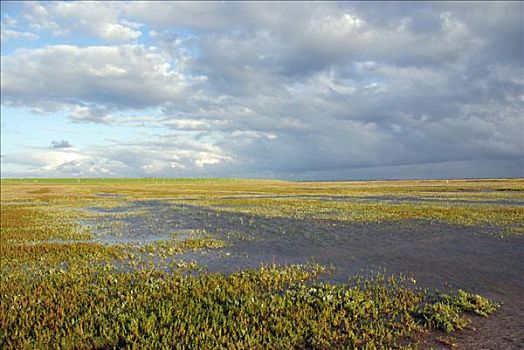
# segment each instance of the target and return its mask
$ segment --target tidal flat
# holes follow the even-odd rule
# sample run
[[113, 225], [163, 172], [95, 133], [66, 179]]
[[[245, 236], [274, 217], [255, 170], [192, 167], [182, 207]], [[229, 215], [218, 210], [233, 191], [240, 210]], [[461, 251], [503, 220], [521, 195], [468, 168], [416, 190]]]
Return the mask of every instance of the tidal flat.
[[426, 181], [298, 182], [228, 179], [3, 179], [1, 189], [0, 348], [166, 348], [309, 349], [458, 348], [463, 349], [520, 348], [524, 339], [524, 179]]

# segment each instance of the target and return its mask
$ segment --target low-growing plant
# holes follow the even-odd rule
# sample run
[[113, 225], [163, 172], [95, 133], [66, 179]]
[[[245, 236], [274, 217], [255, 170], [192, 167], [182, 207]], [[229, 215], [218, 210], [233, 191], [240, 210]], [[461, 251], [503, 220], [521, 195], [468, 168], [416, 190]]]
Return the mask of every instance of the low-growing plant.
[[[421, 196], [461, 201], [465, 198], [517, 200], [521, 198], [522, 180], [472, 182], [453, 181], [450, 185], [436, 181], [358, 183], [292, 183], [283, 181], [134, 179], [88, 180], [57, 179], [29, 180], [2, 180], [0, 260], [0, 349], [34, 348], [89, 349], [113, 348], [180, 349], [226, 348], [231, 349], [364, 349], [417, 348], [429, 329], [438, 329], [448, 332], [465, 328], [468, 314], [486, 316], [495, 311], [499, 305], [480, 296], [459, 290], [455, 295], [417, 289], [403, 277], [377, 275], [371, 278], [355, 277], [349, 283], [337, 285], [319, 282], [318, 277], [328, 270], [318, 265], [264, 266], [258, 269], [226, 274], [210, 274], [196, 263], [179, 259], [179, 254], [194, 250], [223, 248], [228, 243], [211, 236], [204, 229], [192, 232], [189, 239], [174, 239], [148, 244], [101, 245], [92, 241], [91, 227], [82, 230], [76, 220], [105, 215], [124, 217], [137, 214], [124, 211], [127, 201], [162, 199], [263, 216], [367, 222], [376, 221], [420, 219], [472, 225], [499, 225], [516, 229], [514, 233], [520, 233], [522, 222], [522, 208], [513, 206], [422, 205], [351, 201], [347, 202], [320, 200], [303, 196]], [[78, 210], [93, 205], [108, 210], [98, 213]], [[224, 236], [246, 239], [256, 239], [231, 231]], [[253, 225], [252, 219], [248, 216], [238, 223], [242, 226]], [[122, 197], [99, 197], [99, 193], [124, 195]], [[114, 225], [109, 230], [124, 231]], [[463, 194], [473, 189], [476, 195]], [[221, 216], [220, 211], [207, 214]]]
[[458, 329], [459, 330], [463, 329], [470, 321], [464, 315], [468, 313], [486, 317], [498, 309], [499, 305], [492, 301], [479, 295], [466, 292], [460, 289], [455, 295], [442, 293], [428, 298], [434, 301], [425, 305], [415, 312], [415, 315], [420, 318], [422, 322], [433, 328], [442, 330], [448, 333]]

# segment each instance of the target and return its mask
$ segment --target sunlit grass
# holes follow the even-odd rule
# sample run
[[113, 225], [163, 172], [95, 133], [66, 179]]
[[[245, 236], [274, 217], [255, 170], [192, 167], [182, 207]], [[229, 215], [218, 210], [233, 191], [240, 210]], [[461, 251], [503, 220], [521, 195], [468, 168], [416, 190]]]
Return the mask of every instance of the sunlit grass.
[[[77, 183], [72, 179], [55, 179], [51, 180], [2, 180], [2, 203], [16, 201], [73, 207], [94, 205], [109, 208], [121, 206], [130, 200], [168, 199], [175, 202], [206, 206], [217, 210], [249, 213], [271, 217], [289, 217], [338, 220], [352, 222], [366, 222], [412, 220], [430, 220], [461, 225], [485, 225], [498, 227], [500, 232], [506, 234], [524, 234], [524, 183], [523, 179], [428, 181], [324, 182], [301, 183], [278, 181], [211, 179], [117, 179], [106, 180], [88, 179]], [[394, 202], [395, 198], [439, 200], [435, 202], [421, 202], [405, 200]], [[101, 193], [118, 194], [123, 198], [97, 197]], [[376, 198], [376, 201], [362, 201], [358, 198]], [[495, 201], [511, 201], [501, 206]], [[346, 200], [329, 200], [344, 197], [351, 197]], [[321, 200], [314, 196], [328, 196]], [[523, 203], [520, 205], [511, 205], [511, 203]]]
[[42, 205], [17, 205], [3, 204], [1, 210], [1, 222], [2, 242], [14, 242], [46, 240], [52, 239], [73, 240], [82, 240], [91, 238], [90, 233], [72, 221], [79, 215], [69, 210], [60, 210], [54, 207], [54, 210]]
[[213, 199], [193, 201], [192, 204], [210, 207], [216, 210], [231, 212], [239, 212], [271, 217], [306, 219], [335, 220], [347, 222], [371, 222], [424, 220], [429, 221], [436, 221], [460, 225], [480, 225], [497, 226], [503, 229], [507, 229], [508, 233], [520, 234], [524, 233], [524, 207], [515, 206], [434, 204], [412, 202], [408, 203], [393, 203], [385, 201], [371, 203], [354, 201], [333, 201], [286, 198], [264, 198], [234, 199]]
[[[204, 228], [180, 235], [174, 227], [171, 239], [147, 244], [125, 244], [107, 245], [95, 243], [93, 232], [76, 222], [103, 216], [122, 217], [140, 215], [140, 211], [125, 210], [131, 201], [159, 199], [214, 209], [217, 216], [223, 211], [241, 212], [257, 216], [352, 222], [410, 222], [414, 220], [446, 222], [455, 225], [476, 225], [493, 227], [511, 234], [523, 234], [524, 207], [513, 205], [449, 203], [460, 200], [523, 200], [523, 180], [308, 183], [245, 180], [187, 179], [42, 180], [8, 180], [2, 179], [0, 255], [0, 348], [179, 348], [278, 349], [301, 348], [417, 348], [434, 328], [446, 332], [463, 329], [468, 324], [468, 315], [487, 316], [496, 310], [496, 304], [480, 296], [462, 291], [452, 294], [418, 289], [402, 277], [355, 278], [346, 284], [334, 285], [318, 282], [317, 276], [329, 272], [319, 265], [289, 266], [266, 266], [259, 269], [229, 274], [209, 274], [197, 263], [180, 259], [181, 253], [219, 249], [228, 244], [208, 234]], [[447, 203], [394, 202], [383, 200], [362, 202], [357, 199], [372, 196], [432, 198], [447, 199]], [[81, 209], [87, 207], [114, 209], [123, 208], [122, 212], [92, 212]], [[339, 197], [350, 196], [356, 199], [341, 201], [313, 198], [318, 195]], [[254, 239], [239, 232], [231, 232], [226, 235], [247, 240]], [[104, 227], [113, 234], [118, 234], [119, 227]], [[114, 194], [123, 197], [99, 197], [99, 193]]]
[[59, 269], [43, 271], [35, 274], [13, 274], [2, 276], [4, 282], [1, 287], [0, 344], [3, 348], [65, 348], [136, 347], [154, 349], [178, 347], [191, 349], [212, 348], [258, 348], [269, 347], [278, 349], [301, 348], [360, 348], [413, 347], [429, 327], [450, 331], [464, 327], [468, 323], [463, 312], [491, 313], [497, 306], [482, 298], [471, 309], [471, 303], [463, 305], [463, 296], [444, 296], [436, 299], [425, 292], [405, 287], [402, 279], [379, 276], [371, 280], [357, 280], [345, 285], [336, 286], [314, 282], [315, 277], [324, 270], [318, 266], [265, 267], [258, 270], [239, 272], [228, 276], [220, 274], [191, 276], [146, 269], [120, 273], [109, 265], [95, 267], [87, 265], [73, 265], [66, 271]]

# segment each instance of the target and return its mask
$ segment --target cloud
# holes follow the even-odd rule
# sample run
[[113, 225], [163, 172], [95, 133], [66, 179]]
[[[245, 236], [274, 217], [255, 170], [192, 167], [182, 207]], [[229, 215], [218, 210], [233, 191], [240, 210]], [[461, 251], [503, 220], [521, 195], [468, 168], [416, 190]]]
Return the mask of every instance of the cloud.
[[72, 116], [73, 120], [90, 119], [98, 119], [102, 122], [107, 122], [107, 118], [99, 117], [88, 117], [85, 108], [92, 106], [102, 109], [117, 109], [144, 108], [178, 101], [184, 98], [188, 88], [197, 80], [177, 72], [165, 58], [157, 52], [139, 45], [105, 46], [94, 46], [82, 47], [71, 45], [55, 45], [37, 49], [20, 51], [2, 58], [2, 81], [3, 103], [16, 106], [29, 106], [44, 110], [73, 109]]
[[1, 31], [1, 41], [4, 42], [15, 40], [20, 40], [24, 39], [31, 40], [37, 39], [39, 37], [35, 34], [30, 32], [23, 32], [12, 30], [2, 28]]
[[111, 116], [109, 112], [103, 107], [92, 107], [80, 105], [72, 105], [67, 107], [69, 117], [72, 122], [77, 123], [86, 123], [109, 124], [115, 122], [115, 118]]
[[[509, 175], [517, 174], [524, 152], [522, 115], [524, 110], [523, 3], [397, 3], [393, 4], [324, 2], [320, 3], [228, 3], [140, 2], [110, 3], [74, 3], [32, 3], [26, 6], [25, 19], [39, 35], [49, 31], [59, 38], [77, 35], [108, 41], [102, 45], [46, 45], [31, 49], [20, 49], [2, 57], [2, 103], [11, 106], [25, 106], [44, 113], [65, 112], [72, 123], [102, 124], [118, 132], [124, 127], [138, 127], [145, 138], [134, 142], [116, 136], [113, 143], [65, 153], [80, 157], [58, 162], [47, 152], [37, 169], [63, 174], [81, 172], [80, 168], [105, 169], [113, 175], [153, 176], [240, 175], [249, 176], [312, 177], [379, 176], [381, 171], [401, 176], [449, 174], [456, 176], [453, 166], [467, 168], [463, 174], [496, 174], [486, 164], [505, 164]], [[417, 164], [426, 169], [415, 172]]]
[[35, 149], [30, 152], [16, 152], [2, 156], [2, 164], [8, 167], [2, 167], [2, 176], [20, 176], [24, 174], [37, 177], [106, 176], [131, 177], [158, 176], [204, 176], [211, 172], [216, 172], [225, 177], [230, 166], [235, 166], [236, 160], [226, 154], [221, 147], [205, 141], [197, 142], [186, 136], [175, 134], [168, 134], [134, 140], [119, 138], [112, 140], [109, 145], [94, 146], [84, 149], [71, 146], [68, 141], [53, 141], [48, 149]]
[[110, 42], [119, 43], [132, 41], [139, 38], [142, 33], [137, 29], [141, 26], [136, 23], [120, 19], [119, 16], [120, 9], [113, 3], [91, 2], [30, 2], [26, 4], [25, 18], [35, 30], [47, 30], [52, 32], [56, 36], [64, 36], [76, 32], [88, 36], [94, 36]]
[[71, 148], [72, 146], [69, 141], [65, 140], [58, 141], [54, 140], [53, 140], [50, 145], [51, 150], [52, 149]]
[[36, 34], [31, 32], [18, 29], [18, 21], [6, 14], [7, 15], [2, 16], [1, 23], [1, 28], [0, 32], [1, 36], [1, 43], [7, 43], [8, 41], [25, 40], [34, 40], [38, 38]]

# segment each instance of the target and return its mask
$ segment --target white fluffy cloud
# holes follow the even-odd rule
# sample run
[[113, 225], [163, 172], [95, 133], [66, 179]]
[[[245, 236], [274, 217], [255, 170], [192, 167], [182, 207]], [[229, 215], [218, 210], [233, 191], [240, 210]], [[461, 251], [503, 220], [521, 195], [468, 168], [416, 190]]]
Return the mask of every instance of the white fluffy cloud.
[[15, 40], [26, 39], [30, 40], [38, 38], [39, 37], [35, 34], [30, 32], [24, 32], [2, 28], [1, 31], [1, 41], [4, 42]]
[[[109, 108], [143, 108], [176, 101], [184, 98], [187, 89], [194, 82], [192, 78], [177, 72], [163, 56], [154, 50], [138, 45], [106, 46], [94, 46], [82, 47], [70, 45], [56, 45], [32, 50], [23, 50], [4, 57], [2, 61], [2, 82], [3, 102], [7, 104], [29, 106], [39, 108], [62, 108], [69, 105], [95, 105], [98, 109]], [[85, 107], [73, 109], [73, 120], [87, 119]], [[101, 117], [100, 122], [108, 121]]]
[[120, 19], [119, 16], [120, 11], [118, 3], [106, 2], [28, 2], [26, 5], [25, 18], [35, 30], [50, 30], [55, 36], [63, 36], [70, 35], [77, 31], [86, 36], [91, 35], [97, 37], [116, 43], [132, 41], [140, 37], [142, 33], [138, 30], [140, 26], [136, 23]]
[[207, 142], [195, 142], [185, 137], [177, 135], [169, 135], [161, 136], [157, 135], [154, 139], [133, 141], [118, 139], [111, 141], [109, 145], [94, 146], [87, 149], [81, 149], [74, 147], [67, 141], [52, 141], [50, 148], [36, 148], [29, 152], [20, 152], [2, 156], [3, 165], [14, 165], [17, 171], [2, 169], [3, 176], [13, 176], [20, 172], [39, 177], [54, 176], [117, 176], [121, 177], [132, 176], [204, 176], [211, 171], [220, 171], [223, 177], [228, 166], [236, 166], [236, 160], [226, 154], [221, 147]]

